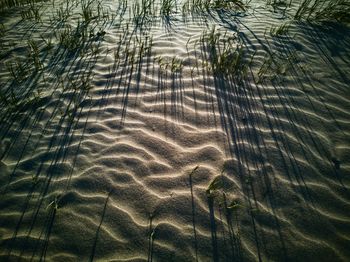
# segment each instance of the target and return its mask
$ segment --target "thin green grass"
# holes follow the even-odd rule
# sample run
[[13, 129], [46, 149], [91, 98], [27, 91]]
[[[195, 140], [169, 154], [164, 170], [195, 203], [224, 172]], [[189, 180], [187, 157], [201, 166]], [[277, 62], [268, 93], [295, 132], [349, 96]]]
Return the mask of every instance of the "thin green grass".
[[204, 47], [209, 54], [209, 61], [204, 61], [204, 66], [208, 71], [212, 71], [217, 76], [224, 77], [228, 77], [230, 76], [237, 80], [242, 80], [246, 76], [248, 68], [244, 58], [244, 50], [243, 45], [240, 44], [240, 40], [237, 33], [231, 34], [233, 35], [228, 35], [227, 32], [223, 33], [217, 30], [214, 26], [209, 33], [204, 32], [200, 40], [203, 43]]
[[223, 175], [218, 175], [220, 176], [217, 176], [211, 181], [207, 187], [206, 192], [208, 198], [212, 198], [214, 196], [214, 192], [219, 189], [221, 189], [223, 185], [222, 176]]
[[0, 23], [0, 37], [1, 37], [5, 36], [6, 32], [6, 28], [4, 24]]
[[10, 75], [15, 82], [18, 83], [22, 83], [28, 76], [30, 71], [27, 64], [18, 58], [13, 58], [11, 62], [6, 63], [6, 66]]
[[185, 16], [185, 14], [202, 13], [210, 12], [213, 10], [219, 10], [236, 11], [245, 12], [248, 8], [247, 4], [242, 1], [238, 0], [225, 1], [219, 0], [188, 0], [183, 2], [182, 7], [182, 12]]
[[30, 19], [34, 19], [36, 21], [41, 22], [42, 20], [42, 14], [40, 11], [40, 6], [37, 5], [33, 2], [32, 1], [29, 5], [29, 8], [26, 9], [21, 11], [21, 14], [22, 20]]
[[31, 59], [35, 68], [37, 71], [42, 69], [43, 67], [43, 65], [40, 58], [40, 53], [39, 48], [36, 42], [32, 40], [29, 40], [28, 43], [29, 51], [30, 49], [29, 56]]
[[278, 26], [273, 26], [270, 28], [270, 32], [271, 36], [276, 37], [283, 36], [281, 35], [286, 35], [288, 32], [291, 25], [290, 22], [286, 22]]
[[257, 80], [258, 85], [266, 80], [274, 80], [283, 81], [283, 77], [281, 76], [286, 76], [287, 74], [293, 66], [293, 65], [297, 63], [298, 57], [296, 52], [294, 51], [287, 55], [276, 52], [271, 53], [266, 55], [264, 60], [258, 71], [257, 76], [258, 82]]
[[162, 16], [169, 17], [174, 11], [176, 7], [176, 1], [174, 0], [162, 0], [161, 2], [160, 11], [160, 15]]
[[13, 7], [27, 6], [29, 3], [29, 5], [33, 5], [39, 2], [41, 2], [44, 0], [4, 0], [0, 1], [0, 12], [5, 11]]
[[298, 20], [319, 21], [336, 21], [342, 23], [350, 23], [350, 4], [349, 0], [331, 0], [327, 1], [321, 0], [304, 0], [301, 4], [296, 13], [294, 19]]

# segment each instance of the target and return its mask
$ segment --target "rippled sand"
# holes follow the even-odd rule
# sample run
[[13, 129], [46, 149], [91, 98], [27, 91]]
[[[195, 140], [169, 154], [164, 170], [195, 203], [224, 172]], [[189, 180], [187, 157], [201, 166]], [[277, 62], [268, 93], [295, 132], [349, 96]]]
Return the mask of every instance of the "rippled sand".
[[[72, 14], [65, 23], [51, 19], [61, 4], [43, 3], [43, 23], [32, 20], [21, 21], [19, 8], [1, 16], [0, 22], [6, 26], [7, 33], [1, 37], [0, 83], [4, 94], [13, 87], [19, 105], [14, 106], [2, 99], [0, 117], [0, 261], [9, 261], [288, 261], [350, 261], [350, 76], [350, 28], [334, 23], [315, 24], [292, 21], [287, 33], [271, 36], [270, 28], [288, 21], [289, 16], [264, 5], [254, 5], [244, 14], [225, 11], [214, 11], [209, 14], [184, 16], [179, 12], [168, 18], [158, 16], [138, 27], [126, 13], [121, 17], [117, 2], [104, 1], [103, 6], [111, 17], [89, 22], [89, 38], [78, 50], [70, 51], [61, 46], [55, 37], [68, 23], [74, 29], [81, 18], [79, 7], [72, 6]], [[225, 76], [215, 73], [211, 67], [211, 56], [207, 36], [211, 32], [219, 33], [218, 50], [230, 38], [235, 46], [242, 45], [246, 70], [242, 76], [236, 74]], [[28, 56], [28, 39], [35, 41], [39, 47], [43, 70], [30, 71], [23, 82], [14, 81], [5, 65], [17, 58], [26, 60]], [[208, 197], [207, 190], [215, 176], [219, 182]], [[44, 39], [52, 39], [52, 49], [46, 51]]]

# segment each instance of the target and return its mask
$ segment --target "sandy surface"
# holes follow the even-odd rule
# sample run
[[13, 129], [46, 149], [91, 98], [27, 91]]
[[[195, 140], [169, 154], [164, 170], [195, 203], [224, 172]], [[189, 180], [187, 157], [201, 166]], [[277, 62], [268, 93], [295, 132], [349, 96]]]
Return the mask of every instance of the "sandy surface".
[[[255, 2], [244, 14], [214, 9], [210, 14], [184, 15], [179, 11], [169, 17], [149, 16], [138, 27], [130, 15], [132, 3], [123, 15], [117, 1], [102, 1], [103, 14], [87, 23], [82, 22], [81, 7], [72, 4], [68, 18], [59, 21], [57, 11], [64, 7], [60, 1], [41, 3], [42, 22], [31, 19], [21, 20], [21, 7], [2, 14], [0, 21], [6, 28], [0, 36], [0, 81], [1, 87], [0, 120], [0, 261], [9, 261], [318, 261], [350, 261], [350, 28], [336, 23], [309, 23], [292, 21], [290, 14]], [[213, 53], [229, 49], [228, 61], [233, 61], [235, 48], [242, 48], [242, 61], [234, 73], [219, 73], [213, 64]], [[59, 37], [69, 25], [79, 43], [75, 49], [60, 44]], [[35, 70], [33, 50], [28, 47], [30, 39], [38, 45], [41, 66]], [[271, 33], [271, 27], [278, 26], [290, 20], [288, 31], [278, 35]], [[9, 67], [19, 61], [28, 67], [12, 76]]]

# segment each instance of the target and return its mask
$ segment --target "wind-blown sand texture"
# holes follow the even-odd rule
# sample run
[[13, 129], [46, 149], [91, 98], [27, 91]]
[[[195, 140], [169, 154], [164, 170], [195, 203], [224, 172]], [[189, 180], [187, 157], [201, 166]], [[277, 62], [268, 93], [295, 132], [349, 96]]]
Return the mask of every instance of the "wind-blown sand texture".
[[246, 10], [215, 8], [205, 11], [181, 10], [182, 3], [173, 4], [169, 16], [157, 1], [140, 16], [134, 16], [138, 11], [135, 1], [103, 1], [99, 6], [97, 0], [91, 5], [92, 15], [83, 12], [80, 1], [49, 1], [35, 3], [41, 16], [36, 18], [28, 5], [4, 9], [0, 16], [0, 92], [0, 261], [350, 261], [350, 27], [334, 22], [295, 21], [292, 17], [299, 4], [267, 6], [266, 1], [251, 1]]

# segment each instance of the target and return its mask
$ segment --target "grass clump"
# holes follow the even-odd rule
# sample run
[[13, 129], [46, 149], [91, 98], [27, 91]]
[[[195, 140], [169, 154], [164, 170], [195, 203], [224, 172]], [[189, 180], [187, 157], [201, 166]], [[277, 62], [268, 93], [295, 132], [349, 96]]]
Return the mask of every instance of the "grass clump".
[[75, 36], [73, 32], [72, 31], [71, 27], [66, 27], [63, 31], [58, 33], [57, 37], [59, 41], [60, 45], [69, 50], [72, 51], [79, 47], [80, 43], [79, 38]]
[[246, 6], [242, 1], [238, 0], [225, 1], [219, 0], [213, 0], [215, 1], [210, 1], [210, 7], [216, 9], [231, 9], [235, 10], [246, 11]]
[[160, 10], [160, 15], [163, 16], [169, 17], [170, 15], [173, 11], [176, 6], [176, 1], [174, 0], [162, 0]]
[[223, 77], [232, 76], [236, 79], [241, 79], [246, 75], [247, 69], [247, 65], [244, 60], [244, 49], [242, 44], [240, 43], [237, 32], [232, 35], [227, 35], [227, 31], [223, 34], [217, 31], [214, 26], [211, 31], [207, 34], [205, 34], [201, 37], [204, 47], [209, 54], [210, 67], [208, 63], [206, 66], [208, 70], [212, 70], [215, 75]]
[[11, 62], [6, 63], [6, 67], [12, 78], [16, 83], [22, 83], [28, 77], [29, 73], [28, 67], [25, 62], [24, 62], [17, 58], [16, 58]]
[[177, 58], [178, 57], [173, 57], [170, 64], [170, 69], [172, 73], [178, 73], [182, 71], [183, 67], [183, 62], [182, 60]]
[[349, 0], [331, 0], [327, 1], [321, 0], [304, 0], [298, 9], [294, 17], [294, 18], [298, 20], [319, 21], [336, 21], [342, 23], [350, 23], [350, 4]]
[[56, 11], [56, 16], [55, 20], [56, 19], [59, 21], [66, 21], [70, 15], [70, 8], [68, 2], [69, 4], [68, 0], [65, 5], [63, 3]]
[[270, 32], [271, 36], [276, 37], [280, 36], [285, 35], [288, 33], [290, 27], [290, 23], [288, 22], [286, 22], [279, 26], [273, 26], [271, 27]]
[[30, 3], [29, 9], [21, 11], [21, 16], [22, 20], [30, 19], [34, 19], [34, 20], [39, 22], [41, 21], [41, 17], [40, 8], [35, 5], [32, 3], [31, 5]]
[[66, 49], [72, 52], [77, 50], [83, 47], [85, 40], [87, 40], [88, 34], [86, 28], [80, 23], [78, 23], [77, 27], [74, 29], [70, 26], [65, 27], [64, 30], [60, 31], [61, 32], [56, 33], [56, 37], [58, 40], [60, 45]]
[[32, 40], [29, 40], [28, 42], [28, 46], [30, 50], [29, 55], [29, 56], [31, 59], [36, 70], [41, 70], [43, 67], [43, 65], [40, 58], [40, 53], [39, 48], [36, 42]]
[[144, 26], [151, 22], [154, 15], [154, 2], [151, 0], [141, 0], [141, 2], [137, 0], [133, 2], [132, 9], [133, 21], [136, 26]]
[[223, 187], [222, 175], [218, 175], [220, 176], [216, 176], [209, 184], [206, 190], [207, 197], [210, 198], [214, 196], [214, 192], [219, 189]]
[[247, 10], [247, 5], [240, 0], [232, 0], [228, 1], [216, 0], [188, 0], [183, 3], [182, 7], [182, 11], [184, 14], [188, 13], [199, 12], [209, 12], [212, 10], [220, 10], [220, 9], [236, 11], [243, 11], [243, 12]]
[[29, 4], [32, 5], [36, 4], [34, 3], [42, 2], [42, 0], [1, 0], [0, 3], [0, 12], [6, 11], [7, 10], [13, 7], [16, 7], [25, 6]]
[[86, 23], [88, 23], [92, 20], [97, 18], [97, 16], [94, 16], [92, 6], [91, 8], [92, 2], [88, 1], [90, 2], [82, 2], [82, 13], [80, 13], [80, 14]]
[[175, 56], [171, 58], [171, 60], [165, 58], [161, 56], [155, 58], [155, 61], [158, 62], [159, 68], [161, 72], [165, 72], [169, 69], [171, 73], [180, 73], [182, 70], [184, 66], [183, 64], [183, 60], [180, 59]]
[[4, 24], [0, 23], [0, 37], [3, 37], [4, 36], [6, 32], [6, 28]]
[[258, 71], [258, 79], [257, 84], [261, 83], [266, 80], [277, 80], [280, 82], [284, 81], [282, 76], [285, 76], [292, 68], [297, 62], [298, 61], [298, 57], [296, 52], [291, 52], [291, 53], [287, 55], [276, 52], [270, 54], [270, 53], [266, 55], [264, 60]]
[[243, 47], [240, 45], [235, 46], [237, 47], [231, 48], [226, 48], [222, 52], [218, 54], [213, 57], [213, 69], [214, 73], [224, 75], [234, 74], [238, 73], [243, 72], [244, 69], [242, 64], [243, 58]]

